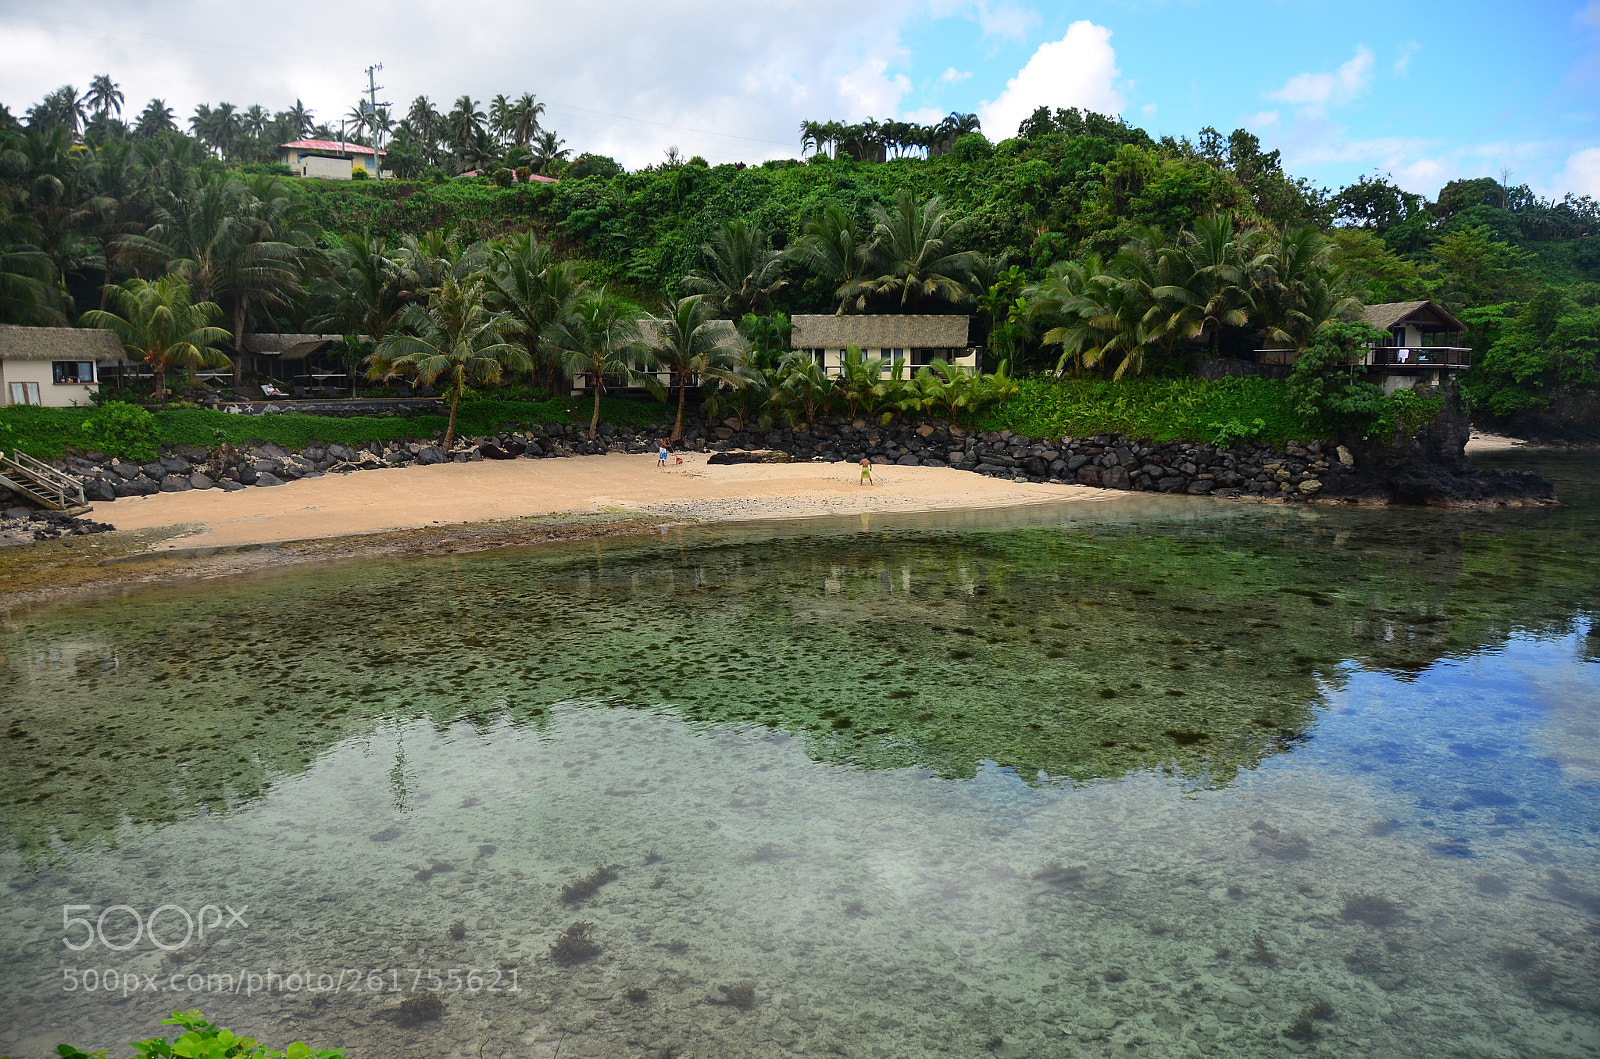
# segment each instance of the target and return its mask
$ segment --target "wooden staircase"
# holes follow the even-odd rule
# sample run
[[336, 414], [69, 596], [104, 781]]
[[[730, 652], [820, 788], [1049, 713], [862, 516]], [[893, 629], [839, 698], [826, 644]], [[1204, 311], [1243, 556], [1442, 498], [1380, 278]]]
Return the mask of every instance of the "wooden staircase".
[[20, 451], [13, 450], [9, 452], [0, 452], [0, 488], [5, 488], [45, 508], [64, 512], [77, 513], [87, 509], [87, 502], [81, 482]]

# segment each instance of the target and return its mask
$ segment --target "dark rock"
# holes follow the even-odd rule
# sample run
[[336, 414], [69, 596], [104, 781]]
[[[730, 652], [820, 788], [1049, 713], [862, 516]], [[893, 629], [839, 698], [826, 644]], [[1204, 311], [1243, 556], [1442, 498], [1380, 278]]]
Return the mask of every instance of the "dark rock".
[[1160, 492], [1167, 493], [1182, 491], [1186, 486], [1186, 479], [1177, 475], [1171, 475], [1159, 479], [1156, 483], [1156, 487]]
[[258, 487], [265, 487], [278, 486], [285, 484], [284, 480], [269, 472], [259, 472], [256, 477], [255, 484]]
[[156, 462], [170, 475], [189, 475], [192, 471], [192, 465], [186, 460], [172, 456], [163, 456]]
[[217, 487], [226, 492], [237, 491], [248, 487], [239, 482], [226, 479], [222, 479], [216, 483]]
[[1208, 479], [1197, 479], [1189, 483], [1186, 489], [1187, 493], [1193, 495], [1202, 495], [1210, 493], [1215, 486], [1214, 480]]
[[1102, 474], [1102, 485], [1107, 488], [1125, 490], [1131, 488], [1131, 480], [1127, 468], [1123, 466], [1116, 466], [1106, 469]]
[[189, 480], [193, 489], [206, 489], [213, 488], [215, 483], [210, 477], [201, 472], [195, 472], [190, 476]]
[[142, 475], [133, 479], [123, 481], [115, 486], [117, 497], [154, 495], [160, 491], [160, 483]]
[[356, 450], [335, 442], [327, 446], [327, 455], [337, 460], [345, 462], [354, 462], [357, 458]]
[[895, 465], [900, 466], [920, 466], [921, 460], [916, 456], [908, 453], [895, 460]]
[[1023, 460], [1021, 465], [1030, 477], [1044, 477], [1050, 473], [1049, 463], [1040, 455], [1034, 455]]
[[170, 474], [161, 479], [159, 488], [161, 492], [178, 492], [187, 491], [193, 488], [189, 478], [180, 475]]
[[1097, 487], [1101, 485], [1101, 469], [1093, 466], [1080, 466], [1076, 472], [1076, 480], [1079, 484]]
[[140, 472], [146, 477], [158, 482], [168, 473], [158, 460], [140, 465]]
[[448, 461], [448, 457], [436, 446], [429, 445], [421, 448], [417, 455], [417, 462], [424, 465], [435, 465], [444, 463]]
[[[116, 486], [110, 481], [98, 478], [92, 478], [84, 482], [84, 494], [89, 501], [103, 502], [113, 501], [117, 496]], [[116, 479], [117, 483], [121, 483], [122, 479]]]
[[120, 461], [111, 464], [111, 471], [124, 480], [130, 480], [137, 477], [141, 472], [140, 466], [136, 464]]
[[793, 457], [788, 453], [776, 450], [736, 450], [717, 452], [706, 461], [710, 465], [722, 465], [760, 463], [784, 463], [793, 462]]

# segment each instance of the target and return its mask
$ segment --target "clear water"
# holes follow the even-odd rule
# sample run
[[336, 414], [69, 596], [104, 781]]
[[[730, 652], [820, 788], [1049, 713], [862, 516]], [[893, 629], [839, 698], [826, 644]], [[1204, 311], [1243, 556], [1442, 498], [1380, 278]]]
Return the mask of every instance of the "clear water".
[[[1570, 504], [1524, 512], [1318, 511], [1154, 498], [1083, 508], [672, 533], [655, 540], [323, 568], [135, 593], [6, 616], [0, 630], [0, 1054], [35, 1059], [65, 1040], [93, 1051], [150, 1036], [168, 1011], [193, 1008], [277, 1046], [298, 1038], [363, 1059], [397, 1056], [1185, 1056], [1190, 1055], [1577, 1056], [1600, 1049], [1600, 466], [1592, 456], [1544, 460]], [[553, 956], [569, 926], [586, 923], [596, 955], [568, 965]], [[156, 918], [157, 947], [117, 908], [86, 949], [87, 927], [114, 905]], [[583, 898], [562, 891], [600, 866], [616, 876]], [[184, 942], [186, 913], [208, 927]]]

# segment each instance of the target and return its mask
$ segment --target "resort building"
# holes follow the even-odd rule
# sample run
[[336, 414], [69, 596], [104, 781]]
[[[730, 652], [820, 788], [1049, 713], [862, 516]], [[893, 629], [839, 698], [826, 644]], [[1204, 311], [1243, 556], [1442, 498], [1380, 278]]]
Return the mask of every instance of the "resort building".
[[885, 375], [896, 360], [906, 361], [908, 374], [939, 359], [977, 374], [981, 369], [981, 347], [969, 342], [970, 318], [964, 315], [796, 315], [792, 317], [791, 348], [811, 353], [827, 375], [840, 375], [846, 350], [855, 345], [867, 359], [880, 358], [885, 362]]
[[102, 329], [0, 325], [0, 405], [32, 405], [52, 407], [88, 406], [90, 395], [97, 390], [103, 374], [121, 371], [126, 364], [123, 347], [113, 333]]
[[[1356, 360], [1356, 366], [1368, 368], [1368, 373], [1388, 391], [1414, 387], [1420, 383], [1436, 385], [1453, 373], [1468, 369], [1471, 364], [1471, 349], [1464, 344], [1465, 325], [1433, 301], [1422, 300], [1364, 306], [1361, 319], [1385, 334], [1385, 338], [1365, 350]], [[1295, 351], [1286, 349], [1264, 349], [1256, 352], [1262, 364], [1292, 365], [1298, 357]]]
[[[298, 176], [341, 180], [351, 179], [356, 168], [363, 169], [370, 178], [387, 178], [391, 175], [386, 171], [379, 173], [375, 161], [374, 148], [355, 143], [339, 141], [307, 139], [281, 144], [278, 149], [278, 161], [290, 167]], [[377, 161], [387, 154], [381, 150], [376, 152]]]

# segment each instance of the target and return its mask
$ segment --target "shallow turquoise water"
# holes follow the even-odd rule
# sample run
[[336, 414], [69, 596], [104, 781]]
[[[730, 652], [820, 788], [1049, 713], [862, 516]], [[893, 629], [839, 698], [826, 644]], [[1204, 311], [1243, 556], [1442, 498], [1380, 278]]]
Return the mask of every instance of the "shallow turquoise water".
[[[1488, 514], [1293, 509], [1142, 497], [1117, 505], [666, 534], [662, 539], [300, 571], [8, 615], [0, 629], [1, 892], [0, 1053], [31, 1059], [65, 1039], [93, 1050], [151, 1035], [163, 1013], [194, 1007], [280, 1046], [291, 1038], [375, 1056], [1006, 1055], [1595, 1055], [1600, 1049], [1600, 512], [1592, 456], [1544, 460], [1569, 502], [1563, 509]], [[552, 947], [580, 923], [599, 952], [569, 966]], [[603, 865], [616, 877], [566, 901], [563, 888]], [[133, 927], [159, 907], [157, 945]], [[184, 943], [186, 915], [209, 925]]]

